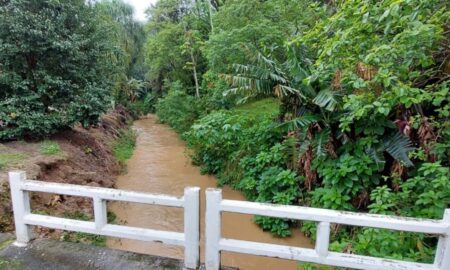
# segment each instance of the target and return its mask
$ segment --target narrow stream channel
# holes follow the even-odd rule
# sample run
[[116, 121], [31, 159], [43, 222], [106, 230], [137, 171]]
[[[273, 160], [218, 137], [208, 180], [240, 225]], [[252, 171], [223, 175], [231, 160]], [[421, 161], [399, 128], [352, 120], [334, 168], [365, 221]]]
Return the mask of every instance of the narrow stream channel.
[[[128, 163], [127, 173], [119, 177], [116, 186], [121, 189], [138, 191], [159, 193], [182, 196], [185, 186], [197, 186], [201, 188], [201, 237], [203, 246], [204, 216], [204, 192], [206, 188], [216, 187], [215, 177], [200, 174], [198, 167], [192, 166], [190, 160], [187, 156], [185, 145], [175, 132], [165, 125], [159, 124], [156, 116], [151, 115], [134, 123], [134, 128], [138, 131], [137, 145], [134, 154]], [[117, 223], [147, 228], [178, 231], [183, 232], [183, 215], [181, 209], [177, 209], [166, 207], [114, 202], [109, 204], [110, 210], [117, 214]], [[268, 233], [263, 232], [252, 220], [252, 216], [228, 213], [224, 213], [223, 217], [222, 232], [224, 237], [246, 240], [303, 247], [312, 247], [310, 241], [296, 229], [292, 237], [283, 239], [273, 237]], [[222, 258], [222, 265], [237, 267], [242, 270], [293, 270], [298, 268], [297, 262], [241, 254], [223, 253]], [[108, 247], [116, 249], [131, 251], [139, 253], [157, 255], [176, 258], [183, 258], [183, 249], [165, 245], [140, 241], [110, 238], [107, 242]], [[241, 194], [226, 187], [222, 190], [224, 198], [229, 199], [245, 200]], [[201, 246], [201, 259], [204, 260], [204, 250]]]

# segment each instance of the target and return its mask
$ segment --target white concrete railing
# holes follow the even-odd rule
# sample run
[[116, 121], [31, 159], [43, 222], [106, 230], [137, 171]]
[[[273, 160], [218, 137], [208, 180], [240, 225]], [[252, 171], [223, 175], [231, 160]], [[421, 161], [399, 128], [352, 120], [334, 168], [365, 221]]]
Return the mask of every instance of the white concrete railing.
[[[230, 200], [223, 200], [221, 190], [209, 188], [206, 192], [206, 255], [205, 262], [207, 270], [218, 270], [220, 266], [220, 251], [258, 255], [327, 265], [331, 266], [370, 270], [450, 270], [450, 209], [446, 209], [443, 220], [418, 219], [390, 216], [356, 213], [295, 206], [287, 206]], [[404, 231], [440, 235], [434, 263], [430, 264], [417, 263], [350, 254], [333, 252], [329, 252], [330, 223]], [[223, 238], [221, 236], [221, 212], [232, 212], [245, 214], [266, 216], [299, 220], [305, 220], [318, 222], [316, 244], [314, 249], [303, 248]]]
[[[23, 245], [29, 242], [32, 237], [30, 226], [32, 225], [101, 235], [147, 241], [155, 241], [184, 247], [185, 258], [184, 263], [185, 268], [194, 269], [199, 268], [199, 234], [200, 230], [199, 223], [199, 187], [186, 187], [182, 198], [163, 195], [135, 192], [104, 188], [26, 180], [26, 174], [22, 172], [9, 172], [9, 178], [17, 239], [17, 243]], [[111, 224], [107, 224], [107, 210], [106, 201], [119, 201], [184, 208], [184, 233], [176, 232], [162, 231]], [[94, 222], [76, 220], [35, 214], [31, 213], [29, 197], [29, 192], [42, 192], [93, 198], [94, 209]]]
[[[221, 251], [259, 255], [334, 266], [370, 270], [450, 270], [450, 209], [446, 209], [443, 220], [419, 219], [356, 213], [295, 206], [286, 206], [230, 200], [223, 200], [221, 190], [209, 188], [206, 192], [206, 253], [205, 262], [207, 270], [218, 270], [220, 266], [220, 255]], [[92, 187], [27, 180], [24, 172], [10, 172], [9, 177], [16, 230], [17, 244], [27, 244], [32, 236], [30, 228], [31, 225], [116, 237], [148, 241], [156, 241], [173, 245], [183, 246], [185, 251], [185, 268], [196, 269], [199, 265], [199, 187], [187, 187], [182, 198], [156, 194], [143, 193], [104, 188]], [[417, 263], [334, 252], [329, 252], [330, 223], [440, 235], [434, 264]], [[303, 248], [221, 238], [221, 212], [230, 212], [318, 222], [317, 237], [315, 249]], [[127, 226], [108, 224], [106, 201], [121, 201], [184, 208], [184, 233], [154, 230]], [[31, 213], [29, 197], [29, 192], [43, 192], [93, 198], [94, 222], [75, 220]]]

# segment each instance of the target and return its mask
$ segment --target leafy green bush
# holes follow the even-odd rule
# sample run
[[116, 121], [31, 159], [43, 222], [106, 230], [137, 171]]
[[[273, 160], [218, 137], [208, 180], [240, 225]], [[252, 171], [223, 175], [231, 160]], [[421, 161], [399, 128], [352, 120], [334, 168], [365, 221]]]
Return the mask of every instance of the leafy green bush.
[[309, 194], [312, 195], [312, 205], [318, 207], [323, 207], [333, 209], [341, 209], [352, 210], [359, 207], [359, 205], [352, 206], [351, 200], [361, 194], [369, 192], [375, 187], [380, 184], [380, 167], [364, 150], [367, 145], [366, 141], [362, 139], [353, 144], [347, 144], [338, 150], [338, 158], [333, 158], [329, 156], [325, 158], [316, 158], [313, 163], [313, 167], [317, 170], [318, 174], [322, 179], [322, 187], [318, 187]]
[[232, 162], [239, 163], [240, 158], [247, 154], [256, 154], [259, 150], [266, 149], [273, 143], [279, 140], [281, 134], [275, 130], [271, 119], [269, 115], [257, 117], [250, 115], [239, 115], [232, 111], [217, 111], [202, 118], [193, 125], [190, 131], [186, 132], [183, 137], [187, 142], [188, 146], [194, 150], [194, 162], [202, 165], [202, 170], [207, 173], [219, 173], [227, 163]]
[[[399, 191], [395, 192], [386, 186], [380, 186], [373, 190], [370, 197], [372, 202], [368, 207], [371, 213], [384, 214], [394, 214], [405, 216], [438, 219], [442, 218], [444, 210], [450, 203], [450, 185], [447, 183], [450, 176], [450, 171], [448, 167], [444, 167], [438, 162], [436, 163], [424, 163], [420, 165], [415, 176], [408, 179], [400, 185]], [[423, 234], [403, 233], [377, 229], [363, 229], [353, 241], [355, 251], [365, 255], [378, 256], [387, 256], [391, 258], [402, 259], [412, 259], [427, 262], [432, 262], [434, 256], [437, 239]]]
[[150, 92], [143, 97], [143, 98], [136, 100], [138, 101], [128, 103], [126, 106], [131, 112], [134, 118], [137, 118], [144, 115], [155, 112], [155, 105], [157, 101], [156, 95]]
[[210, 114], [196, 122], [189, 131], [184, 134], [183, 137], [187, 142], [188, 146], [194, 150], [194, 154], [193, 158], [194, 162], [202, 166], [202, 172], [214, 174], [219, 172], [222, 166], [230, 157], [233, 153], [239, 149], [240, 138], [242, 137], [242, 124], [244, 124], [242, 119], [233, 118], [231, 112], [221, 111]]
[[161, 122], [169, 124], [173, 128], [180, 133], [188, 130], [197, 118], [198, 119], [202, 111], [199, 107], [196, 98], [190, 95], [186, 94], [183, 90], [182, 84], [178, 81], [169, 84], [169, 91], [167, 95], [163, 98], [159, 99], [155, 106], [157, 115], [158, 115]]
[[[301, 178], [293, 171], [284, 169], [286, 158], [284, 148], [279, 142], [283, 139], [272, 119], [279, 111], [273, 109], [273, 102], [265, 101], [249, 105], [230, 111], [218, 111], [210, 114], [198, 120], [183, 136], [189, 146], [194, 150], [193, 159], [196, 164], [201, 165], [204, 173], [216, 174], [219, 179], [219, 184], [229, 184], [243, 192], [249, 200], [261, 202], [283, 204], [295, 204], [300, 194], [300, 188]], [[254, 219], [263, 229], [284, 237], [290, 235], [290, 225], [292, 221], [258, 216]], [[257, 104], [265, 105], [259, 108]], [[252, 114], [248, 112], [256, 111]]]
[[203, 75], [202, 86], [201, 105], [203, 110], [208, 113], [215, 110], [225, 109], [229, 109], [233, 108], [236, 102], [236, 98], [224, 95], [224, 92], [229, 89], [229, 84], [216, 73], [212, 71], [208, 71]]
[[450, 169], [441, 165], [440, 162], [430, 163], [427, 162], [420, 165], [415, 175], [400, 184], [399, 191], [395, 192], [387, 186], [382, 186], [378, 187], [372, 191], [371, 196], [372, 204], [368, 207], [372, 213], [385, 214], [399, 214], [406, 216], [418, 217], [436, 219], [441, 219], [444, 213], [444, 209], [450, 205], [450, 186], [448, 182], [450, 178]]
[[0, 71], [0, 139], [4, 140], [27, 137], [38, 137], [52, 133], [80, 122], [86, 126], [96, 123], [100, 114], [104, 112], [109, 104], [110, 92], [117, 65], [112, 65], [110, 56], [116, 49], [113, 43], [108, 41], [108, 30], [92, 7], [83, 1], [23, 1], [13, 0], [0, 3]]

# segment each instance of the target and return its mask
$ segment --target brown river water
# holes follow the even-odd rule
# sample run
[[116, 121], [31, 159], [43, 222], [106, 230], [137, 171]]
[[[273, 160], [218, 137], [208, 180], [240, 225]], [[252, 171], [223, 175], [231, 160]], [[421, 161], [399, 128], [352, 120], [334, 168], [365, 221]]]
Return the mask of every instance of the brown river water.
[[[216, 181], [213, 176], [201, 175], [198, 167], [193, 166], [186, 152], [185, 144], [174, 131], [165, 125], [159, 124], [156, 116], [152, 115], [135, 122], [133, 127], [138, 133], [136, 148], [132, 158], [128, 161], [127, 172], [119, 177], [115, 187], [120, 189], [182, 196], [185, 186], [197, 186], [201, 188], [201, 261], [204, 257], [203, 242], [205, 200], [204, 196], [205, 188], [216, 187]], [[183, 232], [183, 214], [181, 209], [149, 205], [114, 202], [109, 204], [109, 209], [117, 215], [117, 223], [146, 228]], [[270, 233], [264, 232], [252, 221], [252, 216], [232, 213], [223, 213], [222, 230], [223, 237], [244, 240], [303, 247], [312, 247], [310, 241], [299, 230], [295, 230], [292, 237], [283, 239], [272, 237]], [[242, 270], [293, 270], [298, 268], [298, 264], [292, 261], [241, 254], [222, 252], [222, 265], [237, 267]], [[176, 258], [183, 258], [183, 248], [142, 241], [109, 238], [106, 245], [111, 248], [147, 254]], [[222, 194], [225, 199], [245, 200], [243, 196], [238, 192], [225, 187]]]

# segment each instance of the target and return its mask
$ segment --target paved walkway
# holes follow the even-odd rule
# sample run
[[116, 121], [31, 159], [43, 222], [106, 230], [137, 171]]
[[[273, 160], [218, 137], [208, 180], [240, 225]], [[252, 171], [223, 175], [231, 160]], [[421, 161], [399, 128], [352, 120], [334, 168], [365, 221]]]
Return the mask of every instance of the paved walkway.
[[10, 235], [0, 234], [0, 269], [3, 270], [93, 270], [142, 270], [156, 269], [167, 270], [183, 269], [183, 263], [179, 260], [153, 256], [143, 255], [82, 244], [40, 239], [34, 241], [26, 247], [23, 248], [12, 245], [14, 238]]

